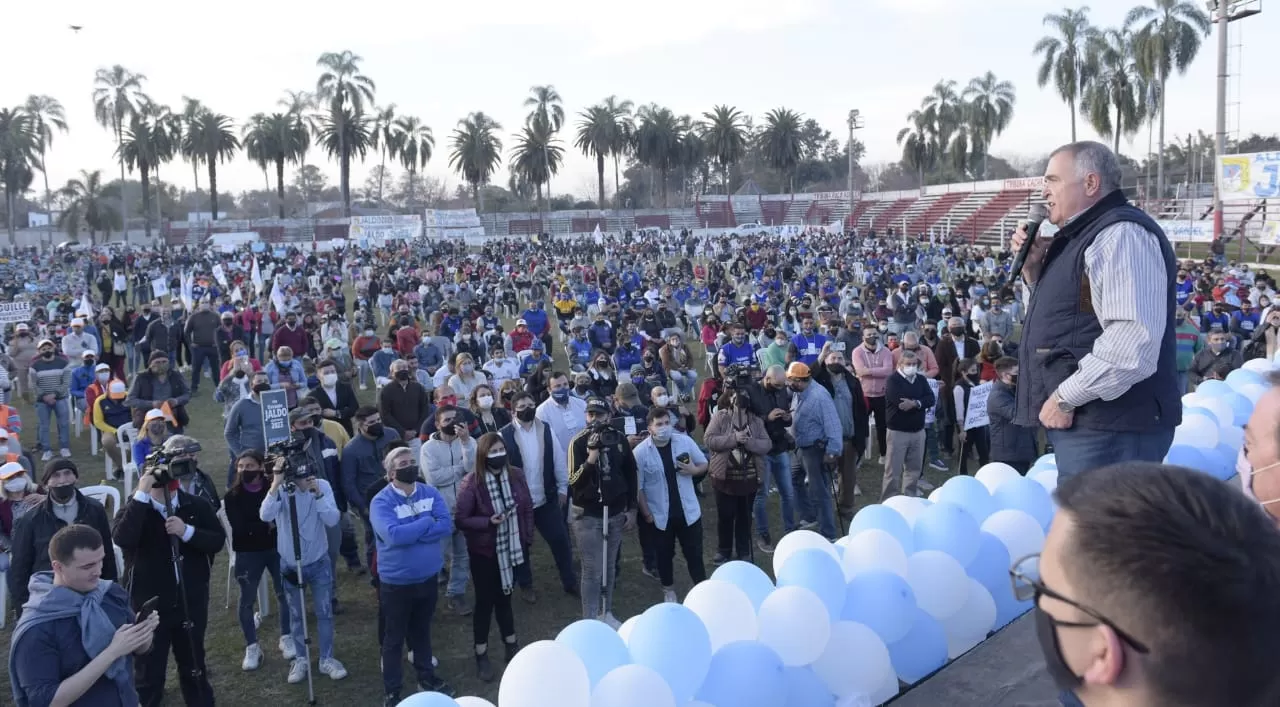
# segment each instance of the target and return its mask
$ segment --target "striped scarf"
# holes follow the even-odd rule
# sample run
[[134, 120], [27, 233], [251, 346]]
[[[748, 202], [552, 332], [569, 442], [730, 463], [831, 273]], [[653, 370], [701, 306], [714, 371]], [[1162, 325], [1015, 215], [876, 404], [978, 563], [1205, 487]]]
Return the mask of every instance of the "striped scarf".
[[495, 474], [487, 472], [483, 474], [488, 492], [494, 508], [494, 513], [505, 513], [504, 521], [496, 527], [495, 553], [498, 564], [503, 594], [510, 595], [514, 585], [514, 568], [524, 562], [523, 549], [519, 540], [518, 514], [515, 500], [510, 487], [508, 474], [504, 469], [503, 473]]

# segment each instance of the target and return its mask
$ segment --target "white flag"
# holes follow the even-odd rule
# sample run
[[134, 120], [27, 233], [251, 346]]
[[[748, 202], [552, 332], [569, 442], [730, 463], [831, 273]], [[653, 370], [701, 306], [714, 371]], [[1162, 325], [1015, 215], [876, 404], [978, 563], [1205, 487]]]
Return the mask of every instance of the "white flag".
[[93, 316], [93, 308], [88, 294], [86, 293], [80, 297], [78, 306], [76, 312], [76, 317], [81, 317], [87, 320], [92, 320]]
[[212, 268], [212, 273], [216, 281], [224, 288], [228, 287], [228, 282], [224, 271], [220, 263], [215, 263]]
[[270, 298], [278, 313], [282, 316], [286, 313], [286, 308], [285, 299], [277, 278], [273, 283]]
[[168, 280], [163, 277], [152, 279], [152, 285], [154, 297], [157, 299], [170, 295], [168, 284]]
[[240, 286], [236, 286], [231, 294], [231, 299], [233, 303], [238, 303], [243, 301], [243, 295]]
[[260, 296], [262, 294], [264, 287], [264, 281], [257, 258], [253, 258], [251, 273], [251, 279], [256, 296]]
[[181, 282], [181, 291], [180, 296], [185, 308], [189, 312], [194, 310], [194, 301], [193, 290], [194, 284], [192, 275], [189, 271], [184, 273]]

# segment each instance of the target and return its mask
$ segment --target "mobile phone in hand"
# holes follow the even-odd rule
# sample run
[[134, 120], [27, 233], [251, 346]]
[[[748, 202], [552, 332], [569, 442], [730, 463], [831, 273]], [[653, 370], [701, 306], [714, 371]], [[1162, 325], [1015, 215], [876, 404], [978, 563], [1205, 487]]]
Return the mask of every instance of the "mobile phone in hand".
[[153, 596], [142, 604], [137, 613], [135, 619], [135, 623], [140, 623], [147, 619], [157, 608], [159, 600], [159, 596]]
[[689, 464], [691, 461], [691, 457], [689, 453], [685, 452], [686, 453], [682, 453], [676, 457], [676, 460], [683, 464]]

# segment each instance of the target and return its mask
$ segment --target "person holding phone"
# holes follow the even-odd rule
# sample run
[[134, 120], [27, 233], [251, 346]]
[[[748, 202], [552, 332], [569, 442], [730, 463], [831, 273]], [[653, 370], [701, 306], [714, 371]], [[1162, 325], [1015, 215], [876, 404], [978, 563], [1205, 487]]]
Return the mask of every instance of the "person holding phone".
[[506, 660], [509, 664], [518, 649], [510, 596], [516, 584], [518, 567], [531, 561], [530, 547], [534, 538], [534, 511], [530, 489], [522, 470], [511, 466], [503, 437], [496, 433], [486, 433], [477, 442], [474, 470], [464, 478], [458, 491], [455, 524], [465, 535], [476, 599], [473, 621], [473, 634], [478, 677], [485, 682], [491, 682], [495, 676], [487, 652], [491, 613], [495, 615], [505, 650]]
[[676, 431], [671, 412], [665, 407], [650, 408], [647, 418], [649, 437], [634, 448], [634, 454], [640, 488], [638, 502], [641, 515], [659, 531], [657, 542], [657, 562], [664, 602], [673, 603], [678, 601], [674, 590], [673, 565], [676, 540], [678, 539], [694, 585], [707, 578], [703, 557], [703, 536], [701, 522], [701, 508], [694, 489], [693, 479], [706, 473], [708, 466], [706, 457], [690, 436]]

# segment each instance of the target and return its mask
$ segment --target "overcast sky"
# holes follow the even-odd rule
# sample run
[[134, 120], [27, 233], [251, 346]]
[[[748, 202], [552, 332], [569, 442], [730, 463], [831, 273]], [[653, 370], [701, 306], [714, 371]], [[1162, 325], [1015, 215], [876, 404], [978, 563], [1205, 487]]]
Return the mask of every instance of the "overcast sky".
[[[594, 194], [594, 163], [570, 147], [577, 112], [611, 94], [642, 104], [653, 101], [694, 117], [722, 102], [757, 116], [781, 105], [816, 119], [843, 141], [848, 109], [860, 108], [867, 126], [858, 136], [867, 146], [866, 164], [898, 159], [894, 136], [937, 79], [948, 78], [963, 84], [989, 70], [1015, 83], [1019, 95], [1012, 125], [994, 144], [995, 155], [1038, 156], [1069, 139], [1069, 112], [1053, 92], [1036, 87], [1032, 46], [1043, 33], [1042, 16], [1064, 8], [1059, 0], [652, 0], [640, 4], [583, 0], [449, 2], [228, 0], [208, 6], [157, 0], [65, 0], [55, 3], [12, 2], [6, 8], [6, 53], [12, 61], [0, 85], [0, 107], [20, 104], [31, 92], [53, 95], [66, 106], [71, 133], [56, 136], [48, 162], [54, 188], [83, 168], [114, 170], [112, 137], [93, 121], [91, 94], [95, 69], [118, 63], [145, 76], [148, 95], [177, 109], [188, 95], [241, 123], [254, 112], [272, 112], [286, 89], [314, 89], [321, 52], [352, 50], [364, 58], [362, 71], [377, 82], [377, 102], [420, 117], [435, 130], [437, 149], [427, 173], [459, 183], [447, 165], [448, 137], [458, 119], [481, 109], [503, 123], [505, 145], [528, 111], [521, 104], [533, 84], [553, 84], [563, 96], [570, 123], [564, 136], [569, 160], [552, 184], [555, 193]], [[1244, 38], [1238, 94], [1244, 97], [1239, 120], [1231, 109], [1228, 129], [1242, 133], [1275, 132], [1280, 125], [1280, 104], [1270, 49], [1280, 44], [1280, 10], [1270, 11], [1232, 25], [1232, 44]], [[1167, 116], [1167, 137], [1214, 128], [1216, 37], [1210, 36], [1188, 75], [1170, 79]], [[263, 187], [262, 172], [242, 157], [218, 171], [221, 191]], [[1131, 3], [1126, 0], [1094, 1], [1091, 17], [1097, 25], [1119, 25]], [[191, 188], [191, 167], [177, 161], [161, 170], [161, 178]], [[353, 188], [360, 186], [376, 159], [353, 166]], [[1145, 130], [1121, 152], [1144, 154], [1148, 135]], [[1093, 136], [1082, 120], [1077, 120], [1081, 136]], [[322, 167], [336, 184], [336, 165]], [[505, 185], [505, 169], [493, 181]]]

